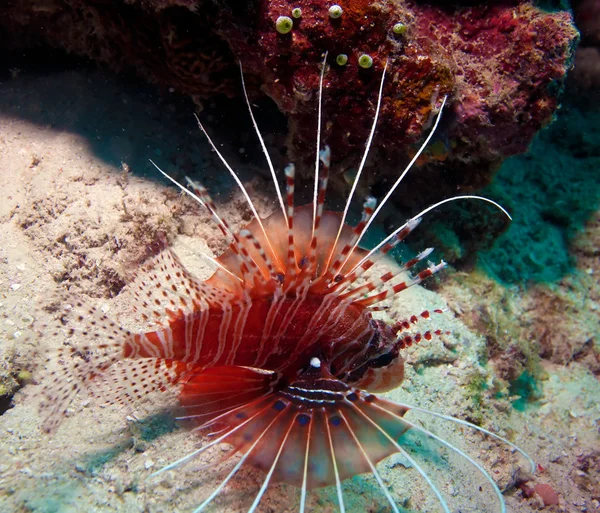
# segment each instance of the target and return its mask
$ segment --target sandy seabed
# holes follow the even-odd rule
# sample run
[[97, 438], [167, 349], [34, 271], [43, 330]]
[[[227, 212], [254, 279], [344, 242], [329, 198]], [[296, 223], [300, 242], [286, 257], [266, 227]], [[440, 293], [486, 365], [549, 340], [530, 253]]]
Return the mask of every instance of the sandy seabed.
[[[226, 447], [218, 447], [189, 464], [149, 479], [150, 473], [196, 449], [202, 440], [190, 431], [191, 426], [174, 422], [161, 406], [144, 406], [138, 411], [125, 411], [83, 395], [77, 398], [56, 435], [43, 434], [37, 408], [44, 355], [65, 338], [49, 336], [45, 325], [61, 326], [56, 297], [83, 298], [127, 327], [137, 328], [130, 311], [131, 293], [127, 285], [135, 271], [167, 242], [195, 275], [206, 279], [213, 271], [197, 252], [218, 255], [225, 247], [222, 237], [199, 207], [161, 180], [146, 161], [150, 157], [180, 179], [191, 166], [202, 169], [206, 186], [223, 181], [201, 135], [188, 119], [189, 132], [182, 133], [175, 106], [95, 72], [66, 72], [43, 75], [21, 75], [0, 84], [0, 363], [2, 393], [13, 402], [0, 418], [0, 510], [8, 512], [190, 512], [203, 501], [227, 474], [232, 462], [204, 467], [224, 455]], [[470, 330], [457, 314], [485, 303], [487, 298], [469, 288], [475, 278], [452, 281], [435, 293], [416, 286], [396, 297], [386, 315], [398, 319], [423, 311], [450, 306], [449, 312], [436, 318], [436, 327], [451, 334], [407, 350], [406, 379], [402, 387], [389, 394], [392, 399], [478, 422], [524, 449], [543, 467], [526, 485], [548, 484], [561, 495], [559, 505], [544, 507], [547, 512], [599, 512], [600, 438], [600, 383], [584, 363], [575, 361], [562, 365], [541, 361], [542, 389], [536, 402], [521, 412], [512, 407], [508, 398], [494, 394], [493, 370], [480, 364], [486, 351], [486, 333]], [[527, 462], [505, 446], [474, 431], [411, 412], [407, 415], [477, 459], [491, 474], [505, 493], [508, 510], [516, 513], [544, 509], [539, 495], [526, 496], [515, 484], [527, 477]], [[428, 473], [448, 498], [453, 513], [500, 511], [492, 490], [473, 467], [427, 439], [417, 438], [409, 442]], [[379, 465], [382, 479], [402, 511], [443, 511], [417, 472], [403, 457], [390, 457]], [[211, 504], [212, 511], [247, 511], [264, 476], [250, 469], [243, 469]], [[357, 476], [343, 484], [347, 511], [387, 511], [391, 510], [372, 476]], [[299, 492], [289, 485], [270, 486], [258, 510], [278, 512], [297, 511]], [[239, 193], [219, 202], [220, 212], [238, 229], [250, 220], [249, 210]], [[249, 191], [264, 216], [276, 207], [262, 177], [249, 182]], [[308, 505], [313, 511], [338, 511], [334, 488], [311, 493]], [[598, 313], [598, 304], [581, 292], [581, 308]], [[516, 315], [511, 321], [517, 327], [523, 319]], [[495, 308], [490, 295], [486, 308]]]

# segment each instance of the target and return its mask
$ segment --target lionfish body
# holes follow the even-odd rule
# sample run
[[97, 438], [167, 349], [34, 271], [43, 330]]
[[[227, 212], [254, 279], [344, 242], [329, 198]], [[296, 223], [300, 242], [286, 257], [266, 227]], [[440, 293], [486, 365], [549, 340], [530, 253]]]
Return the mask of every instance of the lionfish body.
[[[334, 248], [325, 248], [316, 258], [316, 273], [309, 266], [307, 259], [309, 240], [294, 239], [294, 257], [288, 262], [287, 227], [276, 212], [264, 221], [271, 248], [267, 245], [255, 222], [244, 229], [245, 241], [240, 241], [241, 252], [246, 252], [255, 262], [259, 260], [255, 242], [266, 248], [262, 262], [251, 275], [246, 271], [245, 280], [234, 250], [230, 249], [216, 260], [232, 274], [220, 269], [206, 282], [199, 283], [176, 268], [180, 263], [171, 255], [174, 273], [166, 274], [165, 288], [185, 287], [187, 299], [170, 305], [168, 327], [131, 338], [125, 348], [125, 358], [156, 357], [194, 365], [200, 368], [220, 366], [236, 366], [256, 368], [277, 373], [281, 379], [290, 382], [315, 356], [330, 364], [331, 372], [336, 374], [353, 360], [353, 375], [357, 376], [358, 365], [384, 348], [389, 351], [396, 350], [400, 342], [387, 324], [373, 320], [363, 297], [343, 292], [333, 276], [327, 279], [326, 261]], [[338, 213], [324, 211], [320, 232], [326, 240], [338, 231], [341, 219]], [[295, 221], [300, 233], [310, 232], [310, 225], [306, 225], [308, 208], [301, 207]], [[357, 247], [345, 267], [354, 267], [367, 252]], [[345, 226], [339, 239], [342, 244], [352, 236], [353, 230]], [[297, 266], [304, 261], [305, 268]], [[139, 296], [145, 292], [142, 286]]]
[[[430, 322], [428, 310], [391, 326], [371, 316], [381, 302], [443, 269], [443, 263], [426, 267], [407, 278], [407, 272], [429, 256], [429, 249], [404, 264], [397, 273], [369, 276], [367, 271], [417, 226], [419, 216], [406, 222], [369, 253], [358, 244], [379, 210], [426, 146], [431, 134], [377, 210], [373, 198], [366, 199], [361, 220], [354, 228], [344, 223], [354, 189], [343, 213], [324, 211], [324, 206], [330, 159], [329, 147], [318, 151], [313, 203], [299, 208], [294, 205], [294, 165], [287, 166], [285, 199], [275, 181], [281, 209], [261, 220], [240, 181], [209, 139], [212, 146], [241, 188], [255, 216], [250, 224], [235, 234], [221, 217], [204, 187], [190, 180], [190, 190], [158, 170], [208, 210], [230, 245], [226, 252], [212, 262], [218, 267], [211, 278], [203, 282], [191, 275], [168, 249], [141, 272], [131, 285], [137, 302], [133, 309], [154, 328], [140, 334], [120, 327], [94, 308], [85, 307], [77, 319], [88, 327], [70, 334], [88, 336], [92, 330], [93, 345], [60, 348], [57, 369], [42, 393], [47, 432], [56, 429], [73, 397], [82, 387], [101, 397], [108, 386], [112, 403], [134, 403], [156, 392], [175, 391], [186, 416], [212, 432], [212, 442], [156, 472], [161, 472], [193, 460], [198, 454], [220, 443], [231, 444], [241, 457], [217, 488], [195, 511], [201, 511], [216, 497], [244, 463], [263, 470], [267, 476], [249, 511], [255, 510], [270, 482], [281, 481], [301, 488], [300, 510], [304, 512], [307, 490], [335, 484], [340, 510], [345, 511], [341, 481], [357, 474], [371, 472], [394, 512], [399, 510], [374, 465], [386, 457], [399, 451], [421, 475], [446, 513], [450, 511], [444, 496], [402, 444], [401, 437], [410, 428], [433, 438], [469, 461], [489, 481], [505, 512], [501, 492], [479, 464], [437, 436], [403, 418], [410, 408], [372, 395], [398, 387], [405, 375], [401, 349], [442, 333], [438, 330], [417, 330], [419, 321]], [[382, 79], [375, 118], [358, 179], [374, 132], [384, 83]], [[416, 408], [421, 411], [467, 425], [496, 437], [488, 431], [462, 421]], [[325, 65], [324, 61], [319, 93], [319, 127], [321, 122], [321, 95]], [[274, 178], [276, 173], [265, 151]]]

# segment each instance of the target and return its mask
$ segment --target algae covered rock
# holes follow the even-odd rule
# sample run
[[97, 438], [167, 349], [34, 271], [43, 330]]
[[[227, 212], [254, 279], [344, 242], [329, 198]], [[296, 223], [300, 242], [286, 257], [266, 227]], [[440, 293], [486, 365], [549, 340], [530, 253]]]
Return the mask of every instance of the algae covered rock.
[[[442, 96], [449, 96], [444, 122], [434, 143], [420, 161], [411, 194], [397, 195], [396, 201], [405, 206], [422, 205], [433, 198], [454, 193], [457, 187], [476, 189], [489, 183], [497, 166], [508, 156], [525, 151], [536, 132], [551, 120], [567, 70], [571, 67], [578, 34], [567, 11], [547, 12], [528, 2], [489, 3], [473, 2], [469, 7], [394, 0], [375, 2], [352, 0], [339, 5], [340, 15], [331, 16], [332, 5], [326, 2], [263, 0], [241, 4], [166, 0], [96, 2], [91, 0], [39, 1], [27, 0], [0, 6], [0, 26], [4, 51], [17, 53], [25, 49], [52, 47], [95, 60], [117, 71], [132, 71], [167, 90], [183, 92], [199, 103], [220, 94], [239, 95], [238, 60], [244, 64], [251, 91], [264, 91], [288, 118], [288, 159], [299, 165], [312, 163], [315, 118], [314, 97], [324, 51], [330, 53], [324, 98], [324, 142], [331, 146], [336, 171], [351, 171], [361, 156], [370, 128], [382, 70], [387, 62], [388, 74], [366, 188], [384, 182], [396, 174], [430, 126]], [[276, 28], [278, 19], [287, 19], [292, 25], [283, 32]], [[335, 61], [339, 55], [347, 56], [343, 65]], [[345, 180], [336, 180], [337, 187], [347, 187]]]

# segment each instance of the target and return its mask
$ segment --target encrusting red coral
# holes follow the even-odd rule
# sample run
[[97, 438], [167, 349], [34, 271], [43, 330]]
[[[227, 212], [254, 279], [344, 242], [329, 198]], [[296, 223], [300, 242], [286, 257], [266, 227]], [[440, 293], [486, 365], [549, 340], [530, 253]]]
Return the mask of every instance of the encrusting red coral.
[[[251, 72], [262, 76], [263, 88], [289, 116], [294, 160], [310, 155], [310, 138], [315, 124], [312, 94], [319, 76], [314, 64], [325, 50], [331, 54], [331, 68], [326, 78], [325, 109], [328, 123], [325, 138], [334, 150], [333, 157], [347, 166], [355, 164], [368, 134], [375, 78], [387, 61], [392, 78], [385, 88], [377, 148], [381, 155], [395, 163], [406, 154], [406, 148], [420, 139], [430, 124], [435, 100], [445, 94], [450, 95], [456, 117], [446, 127], [446, 135], [420, 163], [438, 169], [426, 179], [444, 181], [444, 173], [453, 168], [452, 185], [480, 187], [490, 181], [495, 166], [508, 156], [524, 151], [537, 131], [550, 121], [557, 106], [557, 96], [571, 63], [578, 35], [568, 12], [545, 12], [526, 2], [491, 7], [483, 6], [457, 10], [409, 2], [372, 2], [358, 0], [342, 3], [343, 13], [337, 20], [328, 16], [328, 2], [301, 0], [293, 4], [277, 0], [257, 3], [257, 23], [250, 37], [228, 37], [235, 30], [223, 34]], [[290, 14], [293, 7], [300, 8], [302, 13], [290, 33], [283, 35], [273, 29], [277, 16]], [[372, 56], [374, 66], [365, 70], [356, 64], [361, 54]], [[347, 65], [335, 65], [335, 57], [341, 54], [348, 55]], [[379, 172], [390, 168], [379, 159]], [[392, 30], [397, 22], [403, 25], [399, 34]]]
[[[551, 120], [579, 35], [567, 11], [546, 12], [525, 1], [510, 1], [462, 8], [402, 0], [341, 0], [339, 17], [329, 15], [333, 3], [322, 0], [260, 0], [240, 6], [197, 3], [190, 0], [132, 0], [100, 4], [91, 0], [70, 0], [40, 8], [40, 2], [27, 0], [0, 8], [0, 27], [10, 51], [46, 44], [95, 59], [117, 70], [130, 68], [165, 89], [181, 91], [199, 101], [219, 94], [238, 95], [237, 58], [243, 63], [251, 85], [258, 83], [289, 118], [289, 159], [299, 165], [313, 161], [312, 136], [316, 120], [313, 100], [319, 75], [316, 64], [327, 50], [331, 68], [325, 77], [325, 140], [331, 147], [336, 171], [351, 170], [361, 155], [370, 127], [379, 76], [387, 60], [390, 78], [386, 83], [372, 162], [378, 162], [363, 186], [367, 188], [390, 172], [395, 175], [433, 120], [433, 107], [443, 95], [449, 95], [449, 105], [438, 138], [418, 163], [423, 171], [415, 174], [411, 195], [397, 195], [397, 201], [425, 204], [433, 181], [437, 184], [435, 194], [455, 193], [457, 187], [477, 189], [490, 181], [494, 170], [505, 157], [524, 151], [536, 132]], [[276, 20], [284, 16], [294, 23], [290, 31], [283, 34], [276, 29]], [[359, 65], [361, 55], [367, 67]]]

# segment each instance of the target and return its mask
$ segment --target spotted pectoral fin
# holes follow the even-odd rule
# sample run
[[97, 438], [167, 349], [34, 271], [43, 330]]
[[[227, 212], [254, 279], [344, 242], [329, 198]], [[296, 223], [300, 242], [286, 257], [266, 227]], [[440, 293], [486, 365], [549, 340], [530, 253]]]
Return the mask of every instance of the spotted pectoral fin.
[[[42, 429], [48, 433], [54, 433], [68, 413], [68, 409], [76, 395], [87, 388], [92, 380], [103, 372], [104, 365], [96, 366], [94, 361], [99, 353], [93, 353], [85, 349], [81, 351], [73, 347], [62, 347], [55, 351], [51, 351], [46, 363], [44, 373], [40, 379], [41, 389], [38, 394], [41, 398], [39, 405], [39, 411], [43, 418]], [[99, 360], [105, 360], [109, 362], [113, 357], [109, 348], [100, 347], [96, 350], [106, 352], [100, 353]]]
[[96, 307], [77, 301], [60, 310], [60, 316], [54, 325], [42, 327], [42, 336], [47, 340], [53, 340], [59, 346], [55, 348], [46, 348], [46, 360], [44, 364], [44, 370], [38, 380], [41, 386], [37, 395], [41, 396], [39, 408], [43, 419], [43, 429], [47, 432], [54, 432], [58, 427], [67, 413], [68, 407], [79, 392], [88, 389], [115, 364], [123, 360], [122, 348], [125, 340], [133, 335], [108, 317]]
[[147, 263], [133, 276], [133, 280], [127, 285], [127, 289], [131, 294], [132, 306], [138, 320], [146, 324], [150, 324], [160, 327], [168, 326], [170, 320], [178, 316], [194, 313], [207, 308], [212, 305], [231, 300], [231, 293], [225, 285], [213, 286], [196, 278], [187, 270], [174, 252], [166, 248], [153, 259]]
[[142, 414], [149, 413], [155, 410], [158, 403], [163, 402], [165, 406], [172, 406], [177, 404], [177, 395], [181, 387], [179, 382], [188, 372], [188, 365], [178, 361], [158, 358], [144, 358], [119, 360], [95, 378], [93, 383], [89, 384], [88, 391], [98, 402], [123, 407], [127, 414]]
[[188, 369], [186, 364], [162, 358], [148, 358], [132, 359], [126, 358], [125, 348], [135, 342], [136, 335], [120, 325], [94, 306], [82, 301], [69, 301], [59, 296], [54, 299], [58, 304], [65, 303], [64, 308], [60, 309], [56, 322], [42, 328], [42, 337], [58, 347], [46, 347], [44, 368], [37, 380], [41, 384], [34, 394], [40, 397], [39, 410], [43, 418], [42, 429], [49, 433], [55, 432], [69, 411], [74, 398], [81, 393], [86, 393], [99, 403], [116, 405], [128, 408], [128, 413], [137, 413], [154, 393], [176, 391], [176, 384]]

